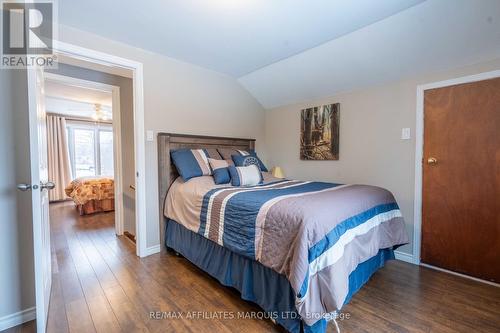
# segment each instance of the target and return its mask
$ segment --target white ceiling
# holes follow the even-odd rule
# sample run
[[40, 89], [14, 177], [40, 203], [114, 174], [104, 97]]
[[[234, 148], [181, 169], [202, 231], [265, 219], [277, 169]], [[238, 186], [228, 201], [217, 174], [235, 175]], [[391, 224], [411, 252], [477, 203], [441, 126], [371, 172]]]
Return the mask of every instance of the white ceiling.
[[110, 92], [108, 92], [69, 85], [47, 80], [45, 82], [45, 94], [46, 98], [45, 102], [47, 112], [75, 117], [92, 118], [95, 114], [95, 104], [100, 104], [101, 108], [107, 119], [112, 119], [112, 96]]
[[443, 70], [461, 67], [480, 62], [500, 58], [500, 0], [429, 0], [403, 12], [352, 33], [256, 71], [240, 78], [239, 82], [266, 108], [312, 100], [368, 86]]
[[419, 0], [234, 0], [153, 0], [146, 1], [125, 0], [67, 0], [58, 2], [60, 23], [94, 33], [102, 36], [207, 68], [238, 77], [364, 27], [388, 17], [423, 1]]
[[45, 80], [45, 92], [46, 96], [67, 99], [82, 102], [93, 104], [99, 104], [108, 106], [112, 106], [112, 94], [109, 92], [70, 85], [57, 82], [50, 80]]
[[59, 1], [59, 21], [67, 25], [233, 76], [266, 108], [311, 100], [390, 81], [463, 66], [500, 57], [500, 0], [273, 0], [153, 0], [141, 2], [126, 0]]

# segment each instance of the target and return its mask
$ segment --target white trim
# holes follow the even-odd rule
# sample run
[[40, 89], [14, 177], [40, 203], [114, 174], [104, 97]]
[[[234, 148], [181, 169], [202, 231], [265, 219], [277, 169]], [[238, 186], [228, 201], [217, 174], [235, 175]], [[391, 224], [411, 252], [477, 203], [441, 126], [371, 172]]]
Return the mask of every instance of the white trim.
[[395, 257], [398, 260], [406, 262], [412, 264], [414, 264], [414, 256], [410, 254], [399, 251], [394, 251]]
[[58, 41], [54, 41], [54, 51], [72, 58], [111, 67], [124, 68], [133, 71], [133, 89], [134, 111], [135, 164], [136, 178], [136, 254], [141, 257], [147, 256], [146, 239], [147, 222], [146, 217], [146, 187], [145, 174], [146, 170], [145, 161], [145, 144], [143, 82], [143, 67], [142, 63], [105, 53]]
[[124, 219], [123, 214], [124, 208], [123, 189], [124, 191], [123, 182], [123, 171], [122, 154], [121, 131], [121, 122], [120, 99], [120, 87], [114, 86], [112, 93], [112, 116], [113, 138], [113, 146], [114, 182], [115, 212], [115, 231], [116, 235], [123, 235], [124, 229]]
[[422, 168], [423, 154], [424, 132], [424, 91], [426, 90], [473, 82], [491, 79], [500, 77], [500, 70], [494, 70], [473, 75], [456, 78], [417, 86], [416, 117], [416, 130], [415, 169], [415, 187], [414, 210], [414, 226], [413, 249], [413, 258], [415, 264], [420, 264], [421, 245], [422, 201]]
[[36, 319], [36, 307], [32, 307], [9, 315], [4, 316], [0, 318], [0, 331], [2, 331], [15, 326], [20, 325], [26, 322], [31, 321]]
[[99, 82], [76, 78], [69, 76], [52, 73], [45, 73], [45, 79], [51, 81], [71, 86], [102, 91], [107, 92], [112, 94], [112, 122], [114, 162], [114, 186], [115, 208], [115, 233], [118, 235], [122, 235], [124, 230], [123, 207], [123, 182], [122, 175], [123, 171], [121, 141], [121, 124], [120, 101], [120, 87]]
[[161, 250], [161, 246], [162, 245], [159, 244], [146, 248], [146, 256], [152, 255], [160, 252]]
[[50, 255], [50, 243], [47, 249], [43, 242], [47, 243], [47, 237], [50, 237], [50, 233], [46, 233], [48, 226], [43, 223], [49, 223], [48, 218], [48, 212], [43, 211], [42, 202], [42, 192], [40, 188], [34, 190], [34, 186], [40, 186], [41, 181], [48, 181], [45, 174], [40, 171], [42, 167], [40, 161], [42, 154], [39, 147], [41, 138], [40, 129], [40, 118], [46, 115], [40, 113], [39, 103], [40, 99], [40, 90], [43, 89], [43, 70], [39, 67], [32, 67], [27, 70], [27, 83], [29, 122], [30, 169], [32, 189], [31, 193], [32, 205], [33, 239], [34, 259], [36, 315], [37, 320], [36, 324], [37, 328], [37, 332], [44, 333], [46, 328], [51, 287], [52, 283], [52, 274], [50, 261], [47, 261], [46, 257], [43, 252], [48, 251]]
[[422, 263], [420, 265], [427, 268], [447, 273], [464, 278], [478, 282], [490, 285], [496, 287], [500, 287], [500, 284], [494, 282], [481, 279], [470, 276], [456, 272], [445, 269], [438, 267]]

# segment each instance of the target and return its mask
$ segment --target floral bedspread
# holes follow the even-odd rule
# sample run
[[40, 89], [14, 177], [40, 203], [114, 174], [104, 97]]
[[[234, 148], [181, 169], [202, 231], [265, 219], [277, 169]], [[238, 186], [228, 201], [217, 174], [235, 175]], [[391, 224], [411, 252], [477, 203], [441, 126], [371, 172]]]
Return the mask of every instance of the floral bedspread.
[[105, 177], [84, 177], [73, 180], [65, 189], [65, 193], [74, 200], [75, 204], [79, 205], [83, 205], [92, 200], [114, 199], [114, 182], [113, 178]]

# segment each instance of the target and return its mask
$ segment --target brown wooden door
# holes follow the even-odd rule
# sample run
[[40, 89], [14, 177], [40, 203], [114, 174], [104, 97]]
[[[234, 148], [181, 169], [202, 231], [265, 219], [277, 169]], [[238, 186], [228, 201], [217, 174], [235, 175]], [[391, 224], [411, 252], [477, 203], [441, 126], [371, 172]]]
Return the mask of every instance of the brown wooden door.
[[[421, 262], [487, 280], [500, 282], [500, 92], [500, 78], [428, 90], [424, 93], [424, 130], [422, 228]], [[438, 162], [429, 164], [428, 159], [434, 157]]]

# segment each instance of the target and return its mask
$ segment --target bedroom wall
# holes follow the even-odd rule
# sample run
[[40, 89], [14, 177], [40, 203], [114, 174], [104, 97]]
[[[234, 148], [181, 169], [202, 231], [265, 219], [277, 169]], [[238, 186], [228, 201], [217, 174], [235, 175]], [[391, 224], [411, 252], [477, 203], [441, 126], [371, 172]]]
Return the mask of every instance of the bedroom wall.
[[122, 147], [121, 151], [122, 157], [122, 176], [123, 190], [122, 195], [123, 205], [124, 231], [128, 231], [135, 236], [135, 192], [129, 186], [135, 184], [134, 143], [133, 96], [133, 84], [132, 79], [116, 75], [101, 72], [76, 66], [65, 64], [59, 64], [58, 69], [47, 71], [49, 72], [72, 77], [85, 80], [103, 83], [120, 87], [120, 103], [121, 143]]
[[[386, 187], [394, 193], [404, 215], [410, 240], [413, 236], [415, 144], [416, 94], [417, 85], [444, 80], [487, 71], [500, 69], [500, 59], [445, 72], [437, 73], [356, 91], [348, 92], [307, 102], [270, 109], [266, 114], [266, 132], [268, 160], [270, 166], [280, 165], [288, 178], [309, 179], [347, 183], [363, 183]], [[300, 112], [301, 108], [340, 102], [340, 161], [300, 161], [299, 154]], [[401, 140], [401, 130], [404, 126], [411, 128], [411, 140]], [[411, 244], [399, 249], [403, 252], [412, 253]]]
[[[257, 150], [261, 151], [264, 146], [264, 111], [261, 105], [233, 78], [222, 74], [104, 38], [66, 26], [61, 26], [58, 37], [65, 42], [134, 60], [143, 63], [144, 77], [145, 128], [156, 132], [170, 132], [205, 135], [247, 137], [257, 139]], [[156, 138], [154, 142], [146, 142], [146, 175], [147, 247], [159, 246], [159, 216], [157, 168], [157, 146]], [[266, 154], [262, 151], [263, 159]]]
[[27, 148], [29, 144], [27, 135], [28, 131], [27, 97], [26, 74], [25, 70], [10, 70], [0, 69], [0, 155], [2, 159], [0, 166], [0, 209], [1, 213], [0, 224], [0, 328], [7, 316], [25, 310], [24, 315], [32, 319], [34, 315], [34, 272], [31, 206], [31, 197], [30, 192], [21, 192], [16, 190], [16, 184], [21, 183], [30, 183], [29, 152]]
[[[60, 26], [59, 39], [65, 42], [131, 59], [144, 63], [144, 77], [145, 128], [156, 132], [172, 132], [192, 134], [256, 138], [258, 151], [264, 146], [264, 109], [236, 80], [228, 76], [169, 58], [68, 27]], [[0, 178], [6, 180], [0, 183], [0, 209], [4, 212], [0, 222], [0, 266], [5, 269], [0, 270], [0, 320], [11, 314], [26, 310], [27, 318], [33, 318], [34, 295], [33, 244], [30, 212], [31, 200], [30, 194], [16, 191], [15, 184], [30, 181], [29, 161], [28, 122], [26, 73], [22, 71], [0, 70], [0, 152], [4, 162], [0, 164]], [[146, 161], [147, 247], [159, 247], [159, 214], [157, 172], [157, 146], [156, 141], [146, 143]]]

